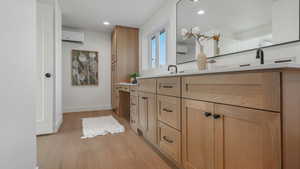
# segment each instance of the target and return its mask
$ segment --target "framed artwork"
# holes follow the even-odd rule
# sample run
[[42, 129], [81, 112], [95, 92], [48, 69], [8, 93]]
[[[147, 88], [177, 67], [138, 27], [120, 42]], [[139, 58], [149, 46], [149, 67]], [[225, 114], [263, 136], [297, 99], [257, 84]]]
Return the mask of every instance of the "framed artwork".
[[72, 50], [72, 61], [71, 59], [72, 68], [71, 73], [72, 71], [72, 85], [75, 86], [96, 86], [99, 84], [98, 71], [98, 52], [94, 51], [73, 50]]

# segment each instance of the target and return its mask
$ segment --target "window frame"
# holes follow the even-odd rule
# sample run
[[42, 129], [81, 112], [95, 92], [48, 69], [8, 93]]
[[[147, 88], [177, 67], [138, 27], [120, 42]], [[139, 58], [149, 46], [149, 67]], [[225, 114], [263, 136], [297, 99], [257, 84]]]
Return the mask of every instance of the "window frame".
[[[167, 27], [165, 26], [159, 29], [158, 29], [151, 34], [150, 35], [148, 39], [149, 47], [148, 54], [149, 68], [152, 69], [160, 68], [166, 66], [168, 63], [168, 34]], [[160, 35], [164, 32], [166, 35], [166, 42], [165, 52], [166, 57], [165, 59], [165, 63], [164, 65], [160, 65]], [[156, 42], [156, 55], [155, 64], [153, 67], [152, 62], [152, 41], [155, 36]]]

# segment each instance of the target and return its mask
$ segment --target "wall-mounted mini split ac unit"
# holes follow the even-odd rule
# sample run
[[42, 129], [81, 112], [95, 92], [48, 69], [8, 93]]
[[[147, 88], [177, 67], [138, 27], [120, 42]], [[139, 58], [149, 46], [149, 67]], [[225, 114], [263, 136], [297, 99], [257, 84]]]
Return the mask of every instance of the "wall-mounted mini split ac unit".
[[79, 43], [84, 43], [84, 33], [82, 32], [65, 31], [62, 31], [62, 41], [64, 42]]

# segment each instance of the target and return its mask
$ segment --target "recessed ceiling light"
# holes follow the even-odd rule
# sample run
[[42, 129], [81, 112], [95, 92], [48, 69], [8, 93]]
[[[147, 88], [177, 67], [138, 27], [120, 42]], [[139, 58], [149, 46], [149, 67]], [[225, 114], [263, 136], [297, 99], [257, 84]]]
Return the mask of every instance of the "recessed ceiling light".
[[198, 13], [198, 15], [204, 15], [205, 13], [205, 11], [204, 10], [200, 10], [196, 13]]
[[107, 21], [104, 21], [103, 24], [105, 25], [109, 25], [111, 24]]
[[195, 2], [199, 2], [199, 0], [191, 0], [189, 1]]

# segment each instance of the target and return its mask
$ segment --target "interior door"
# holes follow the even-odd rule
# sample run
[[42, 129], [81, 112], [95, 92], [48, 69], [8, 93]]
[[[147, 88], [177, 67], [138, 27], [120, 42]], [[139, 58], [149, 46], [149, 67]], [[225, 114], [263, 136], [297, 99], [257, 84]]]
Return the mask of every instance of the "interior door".
[[182, 111], [182, 150], [183, 164], [186, 169], [214, 169], [213, 164], [214, 166], [214, 138], [213, 119], [212, 117], [214, 109], [214, 104], [200, 101], [187, 100], [183, 100]]
[[48, 4], [45, 4], [41, 2], [38, 2], [37, 7], [37, 64], [36, 62], [37, 70], [37, 96], [36, 119], [36, 131], [37, 135], [48, 134], [54, 131], [53, 111], [54, 113], [54, 76], [53, 78], [54, 72], [54, 27], [53, 29], [54, 21], [54, 12], [53, 7]]
[[281, 140], [280, 113], [269, 112], [238, 107], [222, 105], [215, 105], [215, 145], [215, 168], [218, 169], [281, 169]]

